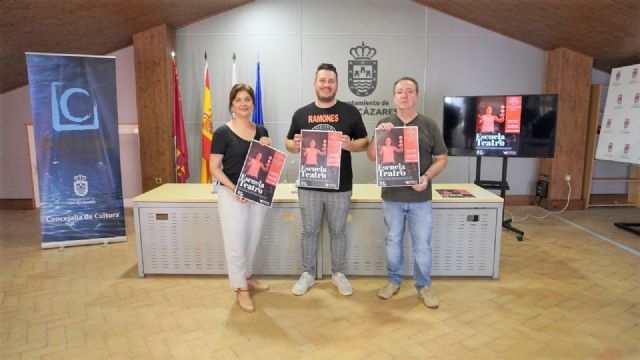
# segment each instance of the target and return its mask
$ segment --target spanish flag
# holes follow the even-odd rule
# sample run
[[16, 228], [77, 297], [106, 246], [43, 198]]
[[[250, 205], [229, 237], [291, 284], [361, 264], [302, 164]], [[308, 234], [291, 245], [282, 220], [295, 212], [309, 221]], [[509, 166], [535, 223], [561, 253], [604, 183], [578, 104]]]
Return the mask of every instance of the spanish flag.
[[204, 94], [202, 118], [202, 148], [201, 171], [201, 183], [211, 183], [212, 180], [209, 168], [210, 149], [213, 136], [212, 121], [212, 111], [210, 87], [208, 69], [207, 56], [205, 51], [205, 68], [204, 77], [205, 81]]

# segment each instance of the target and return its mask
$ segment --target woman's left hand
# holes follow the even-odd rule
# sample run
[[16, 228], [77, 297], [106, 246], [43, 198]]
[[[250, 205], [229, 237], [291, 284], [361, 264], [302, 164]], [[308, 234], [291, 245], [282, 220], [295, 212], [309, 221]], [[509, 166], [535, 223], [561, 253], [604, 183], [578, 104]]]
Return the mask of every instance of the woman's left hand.
[[243, 204], [247, 203], [249, 200], [246, 199], [237, 195], [233, 195], [235, 196], [235, 200]]

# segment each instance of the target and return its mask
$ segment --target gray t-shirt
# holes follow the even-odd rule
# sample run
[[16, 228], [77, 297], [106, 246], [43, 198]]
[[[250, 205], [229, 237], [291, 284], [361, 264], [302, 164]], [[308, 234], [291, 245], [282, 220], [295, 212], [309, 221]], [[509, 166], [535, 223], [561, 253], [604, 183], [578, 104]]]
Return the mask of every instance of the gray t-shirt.
[[[440, 130], [435, 121], [419, 113], [415, 118], [408, 123], [404, 123], [395, 115], [387, 117], [379, 121], [376, 126], [382, 123], [391, 122], [395, 127], [404, 126], [418, 126], [420, 167], [420, 174], [424, 174], [425, 172], [433, 162], [433, 156], [447, 154], [447, 149]], [[413, 202], [428, 201], [432, 199], [432, 190], [430, 181], [427, 188], [420, 192], [414, 190], [411, 186], [393, 187], [383, 187], [381, 194], [383, 200], [402, 202]]]

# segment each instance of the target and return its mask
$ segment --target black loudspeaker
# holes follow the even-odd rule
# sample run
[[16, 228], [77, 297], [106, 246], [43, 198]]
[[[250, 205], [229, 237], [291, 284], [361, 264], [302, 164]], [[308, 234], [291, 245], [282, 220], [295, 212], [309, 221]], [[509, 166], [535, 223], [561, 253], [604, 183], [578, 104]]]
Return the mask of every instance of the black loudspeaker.
[[547, 197], [548, 189], [548, 182], [544, 180], [538, 180], [536, 186], [536, 196], [540, 198], [545, 198]]

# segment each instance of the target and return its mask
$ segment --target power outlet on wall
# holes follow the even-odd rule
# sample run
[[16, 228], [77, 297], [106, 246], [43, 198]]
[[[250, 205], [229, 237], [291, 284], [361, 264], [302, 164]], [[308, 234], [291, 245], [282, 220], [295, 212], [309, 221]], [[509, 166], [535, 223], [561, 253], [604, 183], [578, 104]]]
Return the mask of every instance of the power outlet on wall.
[[157, 177], [156, 179], [155, 177], [155, 183], [159, 185], [160, 184], [162, 184], [162, 179], [161, 177]]
[[571, 180], [571, 175], [567, 174], [565, 176], [565, 180], [566, 182], [570, 182]]

